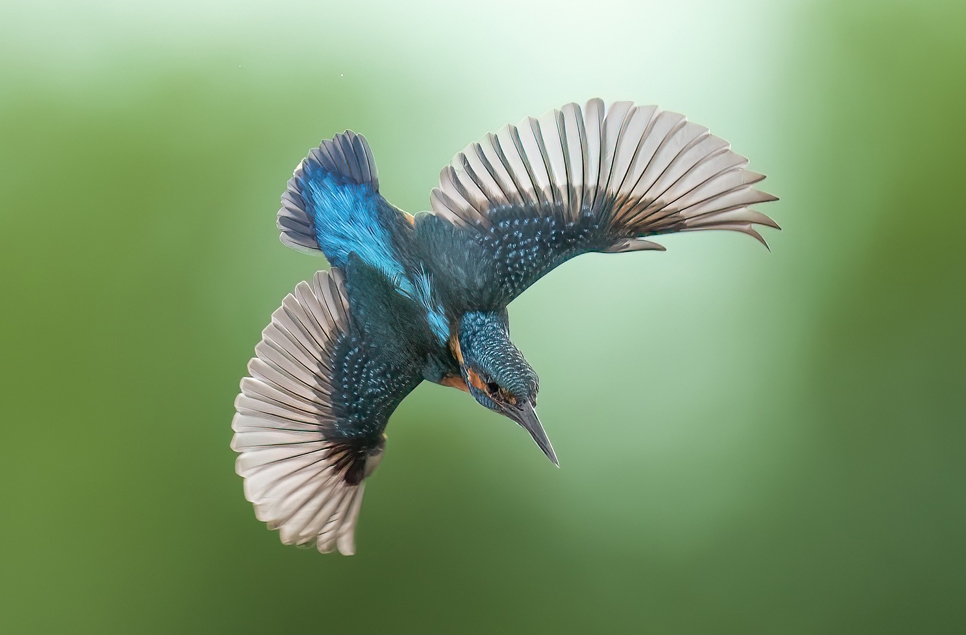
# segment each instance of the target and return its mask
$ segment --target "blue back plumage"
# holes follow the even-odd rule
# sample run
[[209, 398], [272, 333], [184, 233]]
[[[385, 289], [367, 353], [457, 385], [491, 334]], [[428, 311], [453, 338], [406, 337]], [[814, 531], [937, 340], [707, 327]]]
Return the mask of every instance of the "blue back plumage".
[[444, 310], [438, 299], [433, 292], [431, 276], [423, 269], [415, 276], [415, 294], [413, 298], [426, 310], [427, 320], [431, 329], [440, 342], [446, 342], [449, 337], [449, 323]]
[[332, 266], [345, 269], [351, 253], [355, 253], [364, 265], [381, 273], [401, 295], [410, 299], [422, 307], [431, 330], [441, 343], [449, 338], [449, 321], [433, 289], [431, 276], [423, 269], [416, 271], [408, 270], [399, 253], [398, 234], [402, 215], [379, 195], [375, 163], [368, 145], [362, 136], [346, 131], [312, 150], [295, 171], [282, 198], [282, 206], [278, 215], [278, 225], [283, 243], [299, 250], [324, 254]]

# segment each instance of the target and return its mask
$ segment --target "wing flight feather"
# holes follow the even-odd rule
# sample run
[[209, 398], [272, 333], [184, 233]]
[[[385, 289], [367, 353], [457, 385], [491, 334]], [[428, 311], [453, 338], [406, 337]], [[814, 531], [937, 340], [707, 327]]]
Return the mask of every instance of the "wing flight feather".
[[492, 228], [495, 215], [511, 210], [517, 219], [555, 216], [565, 223], [576, 223], [587, 217], [599, 223], [597, 250], [616, 251], [617, 245], [635, 246], [634, 239], [671, 232], [719, 229], [743, 232], [765, 242], [754, 226], [779, 227], [770, 218], [749, 206], [777, 199], [753, 187], [764, 177], [746, 169], [747, 159], [733, 152], [727, 142], [710, 134], [707, 128], [688, 121], [684, 116], [652, 106], [636, 106], [630, 102], [616, 102], [606, 106], [597, 98], [582, 106], [572, 103], [537, 118], [529, 118], [489, 135], [460, 152], [441, 173], [439, 186], [430, 194], [433, 212], [456, 225], [485, 232]]
[[263, 333], [235, 403], [232, 447], [238, 454], [235, 471], [244, 478], [245, 497], [255, 505], [256, 517], [278, 531], [284, 544], [315, 545], [322, 553], [336, 549], [347, 555], [354, 552], [354, 533], [364, 488], [364, 481], [381, 459], [384, 448], [384, 435], [359, 434], [347, 416], [355, 395], [345, 393], [337, 374], [349, 350], [360, 346], [352, 337], [349, 305], [340, 271], [318, 272], [311, 283], [302, 282], [284, 300]]

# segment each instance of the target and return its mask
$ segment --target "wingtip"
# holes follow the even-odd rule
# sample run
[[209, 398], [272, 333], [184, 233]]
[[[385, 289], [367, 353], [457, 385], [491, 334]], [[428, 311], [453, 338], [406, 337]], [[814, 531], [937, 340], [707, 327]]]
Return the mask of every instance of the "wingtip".
[[758, 224], [772, 228], [781, 231], [781, 226], [771, 217], [766, 215], [759, 212], [760, 217], [754, 221], [754, 224]]
[[759, 232], [754, 229], [749, 227], [746, 233], [754, 238], [759, 242], [770, 252], [772, 251], [766, 240]]
[[641, 238], [630, 238], [621, 240], [615, 244], [604, 250], [604, 253], [624, 253], [649, 250], [654, 251], [666, 251], [666, 247], [658, 243]]

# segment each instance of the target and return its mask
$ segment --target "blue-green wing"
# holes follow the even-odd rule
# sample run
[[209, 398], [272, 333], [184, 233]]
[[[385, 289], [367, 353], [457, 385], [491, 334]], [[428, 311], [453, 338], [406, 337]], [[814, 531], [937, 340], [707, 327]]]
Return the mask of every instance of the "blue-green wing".
[[239, 453], [235, 469], [244, 479], [245, 497], [254, 504], [257, 518], [280, 532], [283, 544], [314, 544], [322, 553], [337, 549], [345, 555], [354, 552], [354, 532], [366, 478], [381, 460], [384, 450], [384, 429], [389, 417], [405, 396], [420, 382], [419, 369], [383, 341], [376, 341], [354, 321], [341, 272], [318, 272], [311, 283], [301, 282], [274, 314], [248, 367], [250, 375], [242, 380], [234, 418], [232, 448]]
[[[718, 229], [742, 232], [764, 242], [754, 225], [778, 226], [770, 218], [749, 207], [776, 198], [753, 187], [765, 177], [746, 169], [747, 159], [731, 151], [728, 143], [681, 115], [650, 106], [636, 106], [626, 101], [606, 105], [596, 98], [582, 108], [573, 102], [538, 119], [528, 118], [465, 148], [441, 173], [439, 186], [430, 195], [434, 214], [458, 230], [450, 233], [456, 246], [438, 258], [447, 260], [448, 269], [464, 272], [472, 305], [504, 306], [555, 266], [576, 255], [593, 251], [612, 253], [664, 248], [645, 238], [674, 232]], [[424, 234], [446, 234], [436, 223], [424, 222]], [[432, 258], [442, 245], [427, 250]]]

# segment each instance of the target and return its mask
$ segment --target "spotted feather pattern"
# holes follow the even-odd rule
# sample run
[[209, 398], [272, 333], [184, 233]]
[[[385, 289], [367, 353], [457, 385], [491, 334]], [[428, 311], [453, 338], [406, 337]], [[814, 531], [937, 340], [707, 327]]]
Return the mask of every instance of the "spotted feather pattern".
[[377, 353], [353, 324], [341, 273], [318, 272], [310, 285], [302, 281], [275, 312], [248, 367], [250, 375], [242, 380], [234, 418], [232, 448], [239, 453], [235, 469], [244, 479], [245, 497], [254, 504], [257, 518], [278, 531], [284, 544], [314, 545], [324, 553], [337, 548], [343, 554], [354, 553], [354, 533], [366, 479], [380, 462], [384, 451], [384, 429], [390, 414], [420, 379], [401, 371]]
[[490, 215], [497, 210], [513, 208], [520, 217], [554, 215], [575, 223], [585, 212], [598, 216], [612, 237], [625, 239], [691, 229], [724, 229], [742, 231], [763, 240], [751, 226], [757, 224], [775, 227], [774, 221], [748, 207], [776, 198], [751, 187], [765, 177], [746, 169], [747, 159], [731, 151], [728, 143], [679, 114], [660, 110], [655, 106], [636, 106], [630, 102], [615, 102], [605, 107], [600, 99], [592, 99], [582, 108], [573, 102], [538, 119], [530, 117], [465, 148], [440, 174], [440, 185], [430, 194], [434, 212], [459, 225], [486, 228], [491, 224]]
[[731, 151], [728, 143], [679, 114], [625, 102], [605, 103], [595, 98], [582, 107], [573, 102], [538, 119], [528, 118], [468, 146], [441, 172], [439, 185], [430, 195], [434, 214], [475, 235], [493, 261], [493, 283], [498, 304], [508, 302], [549, 270], [573, 256], [590, 251], [617, 252], [664, 249], [644, 237], [675, 232], [718, 229], [742, 232], [764, 242], [754, 225], [778, 228], [777, 223], [749, 206], [777, 199], [752, 187], [765, 177], [746, 169], [747, 159]]

